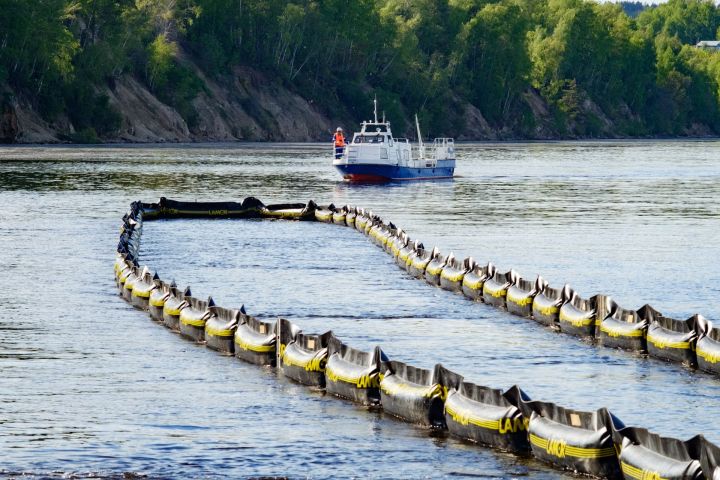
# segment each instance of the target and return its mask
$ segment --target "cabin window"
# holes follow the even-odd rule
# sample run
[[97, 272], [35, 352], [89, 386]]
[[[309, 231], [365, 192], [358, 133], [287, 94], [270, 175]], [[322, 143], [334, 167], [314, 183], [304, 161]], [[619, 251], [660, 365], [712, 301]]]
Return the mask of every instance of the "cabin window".
[[353, 143], [359, 144], [362, 143], [384, 143], [384, 136], [374, 135], [360, 135], [355, 138]]

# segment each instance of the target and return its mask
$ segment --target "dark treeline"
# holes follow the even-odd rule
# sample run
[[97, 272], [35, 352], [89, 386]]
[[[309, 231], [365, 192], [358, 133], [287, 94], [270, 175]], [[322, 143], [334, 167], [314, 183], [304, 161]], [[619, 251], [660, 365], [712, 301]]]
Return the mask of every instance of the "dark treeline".
[[632, 18], [636, 18], [641, 12], [648, 8], [656, 7], [656, 4], [651, 4], [643, 3], [639, 1], [622, 1], [617, 3], [623, 8], [623, 10], [626, 14]]
[[629, 17], [620, 5], [579, 0], [303, 0], [0, 0], [0, 86], [30, 99], [46, 120], [65, 114], [77, 129], [108, 136], [119, 127], [120, 117], [103, 93], [122, 75], [132, 75], [141, 80], [159, 99], [177, 109], [192, 129], [195, 113], [192, 99], [205, 88], [194, 65], [206, 75], [221, 81], [239, 65], [257, 69], [318, 105], [331, 118], [358, 120], [369, 116], [370, 99], [376, 94], [386, 114], [402, 130], [416, 110], [436, 134], [461, 130], [466, 109], [475, 105], [494, 129], [531, 136], [538, 118], [529, 98], [541, 99], [559, 136], [571, 128], [581, 135], [599, 135], [603, 118], [612, 120], [622, 135], [682, 135], [699, 125], [712, 132], [720, 132], [720, 55], [693, 47], [697, 41], [717, 38], [720, 10], [709, 0], [673, 0]]

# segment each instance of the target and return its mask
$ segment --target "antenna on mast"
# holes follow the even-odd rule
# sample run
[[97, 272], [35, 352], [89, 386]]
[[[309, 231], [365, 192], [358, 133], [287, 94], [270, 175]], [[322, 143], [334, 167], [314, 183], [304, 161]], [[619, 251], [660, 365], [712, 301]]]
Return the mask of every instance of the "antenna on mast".
[[374, 102], [374, 122], [377, 123], [378, 123], [377, 109], [377, 99], [375, 95]]
[[385, 111], [383, 111], [383, 123], [386, 123]]

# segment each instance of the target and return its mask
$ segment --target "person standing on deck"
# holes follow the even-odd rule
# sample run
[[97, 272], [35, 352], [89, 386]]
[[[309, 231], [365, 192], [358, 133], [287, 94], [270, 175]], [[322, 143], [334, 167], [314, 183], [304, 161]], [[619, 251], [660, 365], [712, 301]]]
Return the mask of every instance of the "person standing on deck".
[[338, 159], [342, 157], [346, 143], [342, 128], [338, 127], [334, 136], [335, 158]]

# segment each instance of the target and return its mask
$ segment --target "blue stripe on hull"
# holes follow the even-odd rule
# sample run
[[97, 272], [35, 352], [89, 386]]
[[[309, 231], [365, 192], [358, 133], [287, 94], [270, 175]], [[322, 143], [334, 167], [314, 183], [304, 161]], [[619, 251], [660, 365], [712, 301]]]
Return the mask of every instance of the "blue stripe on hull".
[[374, 164], [344, 164], [335, 166], [345, 179], [352, 180], [370, 180], [374, 179], [381, 180], [412, 180], [429, 179], [452, 178], [454, 173], [455, 164], [455, 160], [447, 160], [443, 161], [438, 161], [436, 167], [432, 168], [413, 168], [401, 166]]

